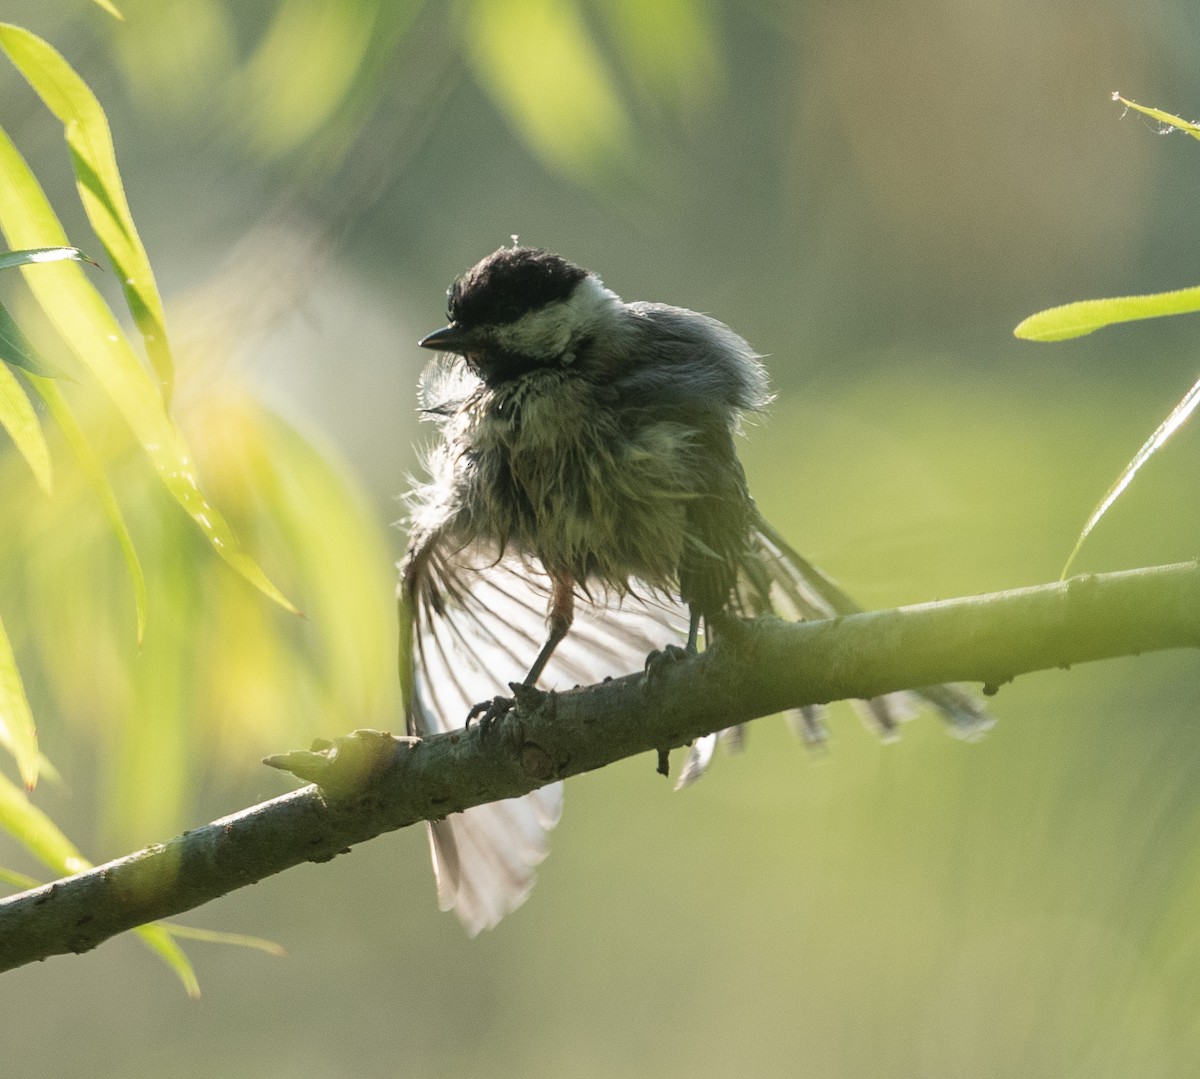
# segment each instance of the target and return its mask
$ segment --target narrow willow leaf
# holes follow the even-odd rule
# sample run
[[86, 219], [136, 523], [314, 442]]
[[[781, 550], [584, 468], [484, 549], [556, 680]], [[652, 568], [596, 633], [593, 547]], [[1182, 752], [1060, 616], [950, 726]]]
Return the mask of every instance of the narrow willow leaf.
[[38, 859], [59, 875], [72, 875], [92, 866], [41, 809], [32, 804], [26, 794], [0, 773], [0, 825]]
[[97, 5], [115, 18], [121, 21], [125, 21], [123, 15], [111, 0], [93, 0]]
[[[38, 758], [38, 778], [39, 784], [48, 781], [55, 784], [63, 785], [62, 775], [48, 758], [39, 751]], [[0, 725], [0, 749], [4, 749], [11, 755], [15, 755], [15, 746], [6, 729]]]
[[570, 174], [582, 177], [629, 156], [629, 121], [615, 81], [577, 4], [551, 0], [512, 0], [500, 5], [488, 0], [474, 0], [465, 10], [465, 34], [472, 66], [524, 138], [545, 161]]
[[1136, 111], [1171, 127], [1178, 129], [1200, 140], [1200, 125], [1183, 119], [1158, 109], [1142, 106], [1123, 97], [1118, 93], [1113, 93], [1113, 100], [1122, 104], [1128, 108]]
[[70, 247], [49, 247], [15, 251], [11, 251], [0, 254], [0, 269], [6, 269], [29, 264], [67, 260], [80, 261], [99, 267], [99, 264], [76, 248]]
[[179, 979], [190, 999], [199, 999], [201, 995], [200, 987], [191, 962], [173, 937], [171, 929], [163, 924], [155, 923], [137, 928], [135, 932], [150, 949], [166, 962]]
[[[1085, 335], [1110, 325], [1145, 319], [1200, 311], [1200, 285], [1163, 293], [1080, 301], [1044, 310], [1024, 319], [1013, 331], [1015, 336], [1022, 339], [1045, 342], [1065, 340]], [[1139, 105], [1114, 93], [1113, 100], [1160, 122], [1183, 131], [1196, 138], [1200, 138], [1200, 126], [1163, 111]]]
[[[64, 262], [21, 268], [27, 284], [55, 327], [86, 367], [90, 369], [123, 416], [170, 493], [198, 525], [217, 553], [252, 584], [289, 611], [298, 613], [238, 542], [224, 519], [202, 494], [187, 443], [166, 411], [160, 395], [101, 296], [75, 263]], [[65, 233], [33, 174], [4, 131], [0, 128], [0, 224], [12, 248], [65, 244]]]
[[1112, 324], [1200, 311], [1200, 285], [1163, 293], [1080, 301], [1041, 311], [1023, 320], [1013, 331], [1016, 337], [1039, 342], [1059, 341], [1085, 335]]
[[147, 590], [143, 570], [121, 509], [101, 464], [78, 423], [58, 385], [51, 380], [34, 376], [30, 380], [65, 439], [108, 519], [131, 578], [136, 610], [137, 641], [140, 648], [143, 640], [147, 611]]
[[2, 622], [0, 622], [0, 729], [3, 743], [12, 753], [22, 780], [28, 790], [32, 790], [37, 781], [39, 760], [35, 727], [31, 710], [28, 703], [10, 642]]
[[28, 890], [39, 886], [42, 882], [23, 874], [0, 866], [0, 883], [19, 890]]
[[40, 423], [26, 392], [8, 366], [0, 363], [0, 425], [7, 431], [15, 447], [29, 465], [39, 486], [47, 495], [52, 491], [52, 478], [50, 454]]
[[132, 315], [145, 341], [147, 353], [163, 388], [164, 395], [169, 399], [173, 382], [173, 364], [167, 339], [163, 306], [148, 259], [127, 204], [110, 131], [103, 108], [82, 79], [57, 51], [36, 35], [12, 24], [0, 24], [0, 46], [48, 107], [65, 126], [65, 136], [71, 151], [80, 195], [90, 222], [116, 268]]
[[[242, 77], [232, 83], [238, 100], [251, 100], [258, 104], [248, 115], [243, 107], [240, 120], [247, 125], [253, 148], [270, 157], [280, 156], [304, 144], [333, 117], [354, 92], [356, 80], [366, 64], [369, 51], [379, 44], [381, 11], [368, 15], [365, 6], [323, 3], [293, 2], [279, 5]], [[296, 79], [296, 71], [305, 71], [305, 78]], [[410, 4], [413, 14], [420, 5]]]
[[51, 378], [64, 377], [63, 373], [43, 359], [13, 319], [6, 308], [0, 303], [0, 359], [13, 366], [20, 367], [29, 372]]
[[722, 89], [723, 75], [718, 32], [711, 5], [702, 0], [656, 0], [655, 4], [640, 0], [611, 0], [595, 7], [595, 16], [606, 20], [632, 75], [653, 95], [669, 104], [687, 104], [693, 101], [710, 100]]
[[[93, 867], [43, 812], [32, 805], [24, 794], [0, 773], [0, 825], [43, 862], [62, 875], [70, 876]], [[189, 997], [198, 999], [200, 990], [194, 970], [186, 955], [174, 939], [170, 928], [160, 924], [150, 924], [133, 930], [144, 943], [170, 967], [182, 983]], [[18, 888], [26, 889], [40, 886], [39, 882], [25, 875], [0, 869], [0, 880]]]
[[176, 938], [227, 945], [262, 951], [273, 956], [282, 957], [287, 955], [286, 950], [278, 943], [262, 938], [235, 933], [218, 931], [186, 926], [171, 922], [158, 923]]
[[[286, 951], [277, 943], [261, 938], [239, 934], [195, 928], [168, 922], [159, 922], [139, 927], [134, 931], [148, 948], [164, 960], [177, 976], [190, 999], [198, 999], [201, 995], [198, 980], [191, 962], [178, 944], [177, 939], [188, 939], [258, 950], [279, 957], [286, 957]], [[30, 890], [41, 886], [43, 882], [19, 872], [0, 867], [0, 882], [18, 890]]]
[[1126, 489], [1138, 471], [1170, 438], [1188, 418], [1200, 402], [1200, 380], [1193, 386], [1136, 454], [1090, 516], [1061, 574], [1061, 579], [1066, 577], [1085, 540], [1107, 511]]

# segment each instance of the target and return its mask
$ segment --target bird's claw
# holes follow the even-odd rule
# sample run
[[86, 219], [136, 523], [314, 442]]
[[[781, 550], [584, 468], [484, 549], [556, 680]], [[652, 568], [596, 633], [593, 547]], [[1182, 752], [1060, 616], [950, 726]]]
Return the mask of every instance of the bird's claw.
[[498, 696], [489, 700], [478, 703], [472, 707], [467, 716], [465, 725], [469, 730], [472, 721], [476, 721], [481, 737], [486, 737], [494, 722], [508, 714], [515, 707], [516, 701], [511, 697]]
[[651, 651], [645, 659], [645, 672], [648, 679], [652, 681], [659, 677], [661, 673], [672, 665], [697, 654], [695, 648], [668, 644], [663, 649]]
[[531, 712], [538, 708], [547, 697], [545, 692], [524, 682], [509, 682], [512, 697], [499, 696], [479, 703], [473, 706], [467, 716], [465, 726], [469, 729], [472, 722], [476, 720], [482, 736], [486, 736], [493, 723], [515, 710], [523, 712]]

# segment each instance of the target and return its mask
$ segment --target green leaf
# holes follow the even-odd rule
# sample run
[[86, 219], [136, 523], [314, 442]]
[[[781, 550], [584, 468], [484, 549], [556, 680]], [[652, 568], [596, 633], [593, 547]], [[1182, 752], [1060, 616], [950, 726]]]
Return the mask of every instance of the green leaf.
[[[262, 938], [240, 934], [202, 929], [163, 921], [139, 927], [134, 931], [148, 948], [163, 959], [176, 974], [190, 998], [198, 999], [201, 994], [193, 966], [177, 941], [181, 939], [220, 944], [257, 950], [278, 957], [286, 957], [286, 951], [275, 942]], [[40, 887], [43, 882], [22, 873], [0, 867], [0, 882], [22, 891]]]
[[[277, 6], [272, 20], [243, 75], [232, 83], [239, 101], [249, 100], [258, 103], [248, 116], [242, 107], [240, 120], [247, 125], [252, 147], [269, 156], [277, 156], [299, 148], [330, 120], [354, 91], [355, 81], [380, 33], [379, 14], [369, 14], [369, 6], [287, 0]], [[296, 71], [304, 71], [305, 78], [295, 78]], [[414, 15], [418, 5], [410, 5]]]
[[1169, 292], [1136, 296], [1080, 301], [1041, 311], [1023, 320], [1013, 331], [1018, 338], [1042, 342], [1057, 341], [1082, 336], [1113, 324], [1200, 311], [1200, 285]]
[[44, 360], [21, 330], [4, 306], [0, 303], [0, 359], [13, 366], [20, 367], [32, 373], [51, 378], [64, 377], [62, 373]]
[[72, 875], [89, 868], [91, 864], [44, 813], [32, 804], [26, 794], [0, 773], [0, 825], [42, 862], [61, 875]]
[[13, 755], [20, 775], [27, 789], [33, 789], [37, 781], [39, 758], [34, 720], [24, 690], [11, 645], [2, 622], [0, 622], [0, 744]]
[[0, 364], [0, 425], [7, 431], [15, 446], [29, 465], [40, 488], [49, 495], [52, 489], [52, 479], [50, 455], [40, 423], [25, 391], [12, 371], [4, 364]]
[[669, 104], [711, 99], [722, 88], [723, 76], [718, 33], [711, 4], [701, 0], [610, 0], [595, 7], [595, 17], [605, 19], [631, 73], [650, 95]]
[[5, 868], [0, 866], [0, 882], [11, 887], [22, 891], [40, 886], [41, 882], [24, 874]]
[[111, 0], [93, 0], [96, 4], [115, 18], [121, 21], [125, 21], [123, 15]]
[[76, 458], [86, 479], [93, 490], [112, 528], [132, 582], [136, 611], [137, 641], [140, 648], [143, 641], [148, 602], [144, 573], [121, 509], [101, 464], [88, 442], [58, 385], [49, 379], [33, 376], [30, 381], [50, 413]]
[[222, 944], [256, 950], [278, 957], [286, 956], [286, 950], [277, 943], [263, 938], [228, 932], [210, 930], [186, 926], [171, 922], [160, 923], [173, 937], [208, 943]]
[[[1200, 285], [1163, 293], [1081, 301], [1059, 306], [1036, 313], [1023, 320], [1014, 330], [1014, 335], [1022, 339], [1045, 342], [1063, 340], [1082, 336], [1113, 324], [1200, 311]], [[1139, 105], [1114, 93], [1113, 100], [1156, 120], [1179, 129], [1200, 139], [1200, 125], [1159, 110]]]
[[[68, 876], [90, 869], [92, 865], [41, 810], [34, 806], [22, 791], [0, 773], [0, 825], [40, 860], [61, 875]], [[136, 933], [150, 949], [160, 956], [178, 976], [189, 996], [194, 998], [199, 996], [199, 986], [190, 962], [165, 926], [152, 924], [136, 928]], [[38, 883], [20, 875], [5, 872], [4, 879], [29, 887], [36, 887]]]
[[150, 949], [166, 962], [182, 983], [189, 998], [198, 1000], [201, 995], [199, 984], [192, 964], [182, 949], [174, 939], [170, 928], [164, 924], [157, 923], [138, 927], [135, 932]]
[[1136, 454], [1090, 516], [1062, 572], [1060, 579], [1065, 579], [1085, 540], [1108, 510], [1127, 488], [1136, 474], [1152, 455], [1158, 451], [1182, 425], [1200, 403], [1200, 380], [1192, 387]]
[[29, 264], [67, 260], [81, 261], [99, 267], [99, 264], [76, 248], [70, 247], [48, 247], [16, 251], [11, 251], [0, 254], [0, 269], [6, 269]]
[[1183, 119], [1158, 109], [1142, 106], [1130, 100], [1123, 98], [1118, 92], [1112, 95], [1113, 100], [1122, 104], [1129, 108], [1145, 115], [1171, 127], [1176, 128], [1193, 137], [1200, 139], [1200, 125]]
[[[63, 262], [22, 268], [27, 285], [61, 335], [109, 395], [142, 446], [164, 485], [200, 528], [218, 554], [252, 584], [289, 611], [298, 613], [237, 541], [226, 521], [203, 495], [188, 446], [166, 410], [160, 394], [101, 296], [75, 263]], [[65, 232], [31, 171], [4, 131], [0, 128], [0, 224], [12, 248], [65, 244]]]
[[629, 156], [629, 122], [614, 79], [594, 41], [578, 5], [568, 0], [509, 0], [502, 4], [489, 0], [473, 0], [465, 11], [465, 34], [471, 62], [477, 74], [524, 138], [548, 163], [571, 175], [581, 176]]
[[55, 49], [36, 35], [12, 24], [0, 24], [0, 46], [48, 107], [65, 126], [65, 136], [72, 155], [80, 195], [90, 223], [106, 249], [120, 277], [129, 308], [144, 339], [147, 352], [168, 400], [173, 382], [173, 364], [167, 339], [163, 306], [146, 253], [138, 235], [125, 195], [117, 164], [110, 129], [103, 109], [84, 81]]

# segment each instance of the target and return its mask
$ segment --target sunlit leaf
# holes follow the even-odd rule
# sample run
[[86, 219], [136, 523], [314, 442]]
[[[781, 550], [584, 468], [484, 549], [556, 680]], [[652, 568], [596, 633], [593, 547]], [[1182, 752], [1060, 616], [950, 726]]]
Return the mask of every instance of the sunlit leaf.
[[0, 866], [0, 883], [19, 890], [26, 890], [40, 886], [41, 882], [29, 876]]
[[[62, 785], [63, 781], [61, 774], [49, 759], [39, 751], [38, 756], [37, 776], [39, 783], [48, 781]], [[0, 748], [15, 757], [16, 753], [15, 744], [6, 727], [0, 723]]]
[[0, 254], [0, 270], [25, 265], [66, 260], [81, 261], [96, 266], [100, 265], [76, 248], [70, 247], [50, 247], [15, 251], [10, 251]]
[[52, 479], [50, 453], [38, 418], [26, 393], [17, 378], [6, 364], [0, 364], [0, 424], [7, 432], [17, 450], [29, 465], [40, 488], [47, 494], [52, 491]]
[[1200, 285], [1163, 293], [1073, 302], [1036, 313], [1023, 320], [1013, 331], [1018, 338], [1042, 342], [1059, 341], [1085, 335], [1110, 325], [1138, 320], [1200, 311]]
[[259, 406], [257, 415], [247, 415], [248, 438], [238, 449], [256, 469], [262, 488], [271, 492], [270, 527], [278, 533], [277, 546], [296, 559], [298, 580], [303, 581], [305, 610], [326, 629], [318, 651], [323, 658], [324, 680], [337, 690], [329, 705], [368, 715], [389, 714], [393, 707], [394, 682], [379, 673], [394, 670], [391, 569], [388, 553], [376, 519], [353, 475], [340, 465], [335, 450], [322, 446], [311, 431], [303, 431]]
[[475, 71], [507, 114], [514, 126], [546, 161], [571, 174], [580, 174], [628, 155], [629, 123], [613, 79], [576, 4], [566, 0], [509, 0], [503, 4], [490, 0], [473, 0], [465, 10], [465, 34]]
[[[87, 861], [44, 813], [32, 805], [24, 793], [0, 774], [0, 825], [42, 861], [60, 874], [69, 876], [91, 868], [92, 864]], [[179, 979], [190, 998], [199, 998], [200, 991], [193, 967], [173, 935], [181, 935], [179, 928], [158, 924], [149, 924], [133, 930], [151, 950], [166, 962]], [[0, 880], [20, 889], [39, 887], [39, 882], [25, 875], [7, 870], [0, 870]], [[232, 940], [228, 943], [245, 943], [240, 940]]]
[[712, 5], [701, 0], [611, 0], [596, 7], [596, 14], [606, 20], [632, 73], [649, 93], [660, 99], [683, 103], [712, 96], [723, 84], [717, 31], [713, 23]]
[[[74, 263], [64, 262], [22, 268], [26, 283], [61, 335], [95, 376], [120, 411], [170, 493], [199, 526], [213, 548], [248, 581], [291, 612], [295, 609], [236, 540], [226, 521], [201, 491], [192, 456], [156, 389], [99, 293]], [[0, 129], [0, 225], [13, 248], [66, 244], [62, 226], [29, 168], [6, 134]]]
[[93, 0], [97, 5], [118, 20], [124, 21], [124, 17], [111, 0]]
[[[181, 939], [246, 948], [279, 957], [286, 957], [286, 951], [277, 943], [266, 939], [248, 935], [197, 928], [164, 921], [138, 927], [133, 931], [147, 947], [162, 959], [178, 977], [189, 997], [197, 1000], [201, 994], [193, 966], [177, 941]], [[0, 867], [0, 882], [18, 890], [27, 890], [40, 887], [43, 882], [20, 872]]]
[[0, 825], [38, 859], [60, 875], [71, 875], [86, 869], [91, 865], [42, 810], [34, 806], [26, 794], [0, 773]]
[[70, 409], [58, 385], [49, 379], [33, 376], [30, 380], [75, 456], [87, 481], [91, 487], [109, 521], [131, 578], [136, 610], [137, 640], [140, 647], [144, 637], [147, 607], [147, 592], [144, 574], [121, 509], [102, 466]]
[[47, 362], [37, 351], [16, 323], [6, 308], [0, 303], [0, 360], [29, 372], [49, 378], [63, 377], [63, 373]]
[[1062, 572], [1062, 578], [1066, 577], [1085, 540], [1103, 516], [1129, 485], [1138, 471], [1170, 438], [1188, 418], [1200, 402], [1200, 380], [1192, 387], [1136, 454], [1090, 516]]
[[[0, 825], [42, 862], [61, 875], [69, 876], [93, 867], [44, 813], [30, 802], [27, 796], [0, 773]], [[134, 930], [147, 946], [164, 960], [179, 978], [189, 996], [194, 998], [199, 996], [199, 986], [190, 962], [173, 938], [171, 930], [162, 925], [152, 924]], [[5, 871], [2, 878], [18, 887], [37, 887], [37, 882], [23, 875]]]
[[164, 925], [157, 923], [138, 927], [135, 932], [151, 950], [164, 960], [180, 980], [189, 998], [198, 1000], [201, 995], [200, 987], [192, 964], [182, 949], [174, 939], [171, 929]]
[[[174, 615], [156, 620], [140, 656], [138, 674], [132, 683], [129, 707], [134, 714], [147, 717], [147, 722], [127, 725], [113, 745], [108, 768], [108, 830], [121, 844], [146, 843], [160, 834], [180, 829], [189, 795], [195, 790], [197, 766], [187, 696], [190, 665], [197, 661], [199, 611], [195, 594], [200, 583], [194, 575], [176, 573], [160, 577], [155, 586], [156, 610], [162, 605]], [[166, 551], [186, 550], [183, 521], [176, 519], [162, 525], [171, 530], [161, 542]], [[264, 604], [256, 603], [245, 589], [229, 582], [264, 617]], [[214, 722], [207, 715], [200, 722]]]
[[0, 622], [0, 742], [10, 750], [16, 762], [19, 773], [27, 789], [33, 789], [37, 780], [39, 759], [34, 721], [23, 686], [10, 642], [2, 622]]
[[[272, 157], [289, 151], [304, 143], [342, 106], [354, 85], [376, 31], [376, 16], [368, 6], [327, 3], [322, 0], [288, 0], [278, 6], [273, 19], [243, 77], [230, 86], [237, 100], [257, 103], [252, 115], [243, 119], [252, 125], [252, 138], [259, 151]], [[297, 71], [305, 73], [303, 78], [296, 78]], [[408, 5], [414, 13], [419, 5]]]
[[260, 951], [278, 957], [286, 956], [286, 950], [278, 943], [263, 938], [228, 932], [217, 931], [182, 925], [172, 922], [158, 923], [176, 938], [240, 947]]
[[1200, 140], [1200, 125], [1183, 119], [1158, 109], [1142, 106], [1123, 97], [1118, 93], [1113, 93], [1113, 100], [1119, 102], [1127, 107], [1173, 128], [1178, 129]]
[[131, 313], [145, 341], [146, 349], [168, 399], [173, 381], [173, 365], [167, 339], [163, 307], [146, 253], [138, 235], [126, 198], [117, 164], [111, 134], [103, 108], [82, 79], [57, 51], [36, 35], [10, 24], [0, 24], [0, 46], [57, 118], [65, 125], [65, 137], [71, 150], [81, 199], [91, 224], [117, 269]]

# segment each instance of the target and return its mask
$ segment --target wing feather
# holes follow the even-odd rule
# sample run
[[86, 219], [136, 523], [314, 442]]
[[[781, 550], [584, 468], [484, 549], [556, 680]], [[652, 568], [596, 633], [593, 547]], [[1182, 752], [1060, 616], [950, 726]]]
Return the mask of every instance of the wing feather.
[[[449, 552], [434, 547], [423, 554], [424, 572], [411, 586], [407, 609], [413, 621], [412, 670], [407, 673], [406, 709], [409, 733], [425, 735], [461, 727], [472, 705], [507, 692], [507, 683], [521, 680], [544, 642], [551, 583], [538, 565], [480, 546]], [[557, 782], [523, 797], [476, 807], [432, 824], [428, 830], [441, 908], [454, 911], [470, 935], [492, 927], [527, 898], [535, 879], [535, 868], [548, 854], [548, 836], [562, 812], [562, 784]], [[648, 652], [686, 633], [687, 612], [681, 603], [641, 588], [622, 595], [577, 596], [575, 624], [549, 661], [538, 683], [545, 689], [564, 689], [640, 670]]]
[[[828, 576], [793, 550], [774, 528], [759, 516], [751, 538], [751, 553], [737, 579], [735, 603], [740, 613], [751, 617], [771, 612], [792, 620], [815, 620], [859, 612], [863, 609]], [[914, 716], [923, 706], [932, 706], [942, 713], [953, 733], [964, 738], [978, 738], [995, 722], [973, 695], [958, 685], [942, 685], [892, 693], [853, 703], [865, 722], [885, 738], [894, 737], [898, 724]], [[817, 705], [786, 712], [787, 721], [809, 744], [820, 745], [825, 740], [824, 709]], [[677, 788], [697, 781], [711, 762], [716, 739], [696, 741], [689, 753], [677, 783]]]
[[[786, 617], [798, 618], [827, 617], [861, 612], [862, 608], [822, 571], [795, 552], [767, 522], [759, 516], [752, 539], [771, 583], [771, 600], [774, 611]], [[887, 694], [860, 703], [860, 709], [868, 720], [884, 734], [891, 733], [899, 722], [909, 719], [924, 706], [931, 705], [941, 712], [955, 735], [968, 738], [980, 736], [994, 721], [975, 697], [958, 685], [940, 685]]]

